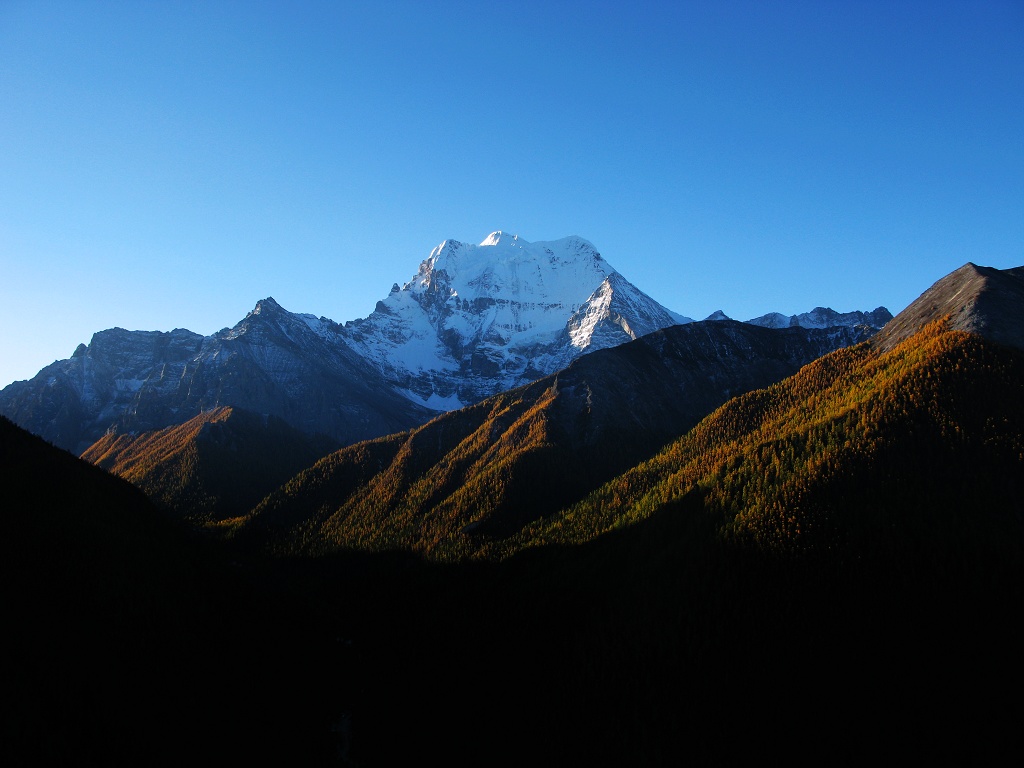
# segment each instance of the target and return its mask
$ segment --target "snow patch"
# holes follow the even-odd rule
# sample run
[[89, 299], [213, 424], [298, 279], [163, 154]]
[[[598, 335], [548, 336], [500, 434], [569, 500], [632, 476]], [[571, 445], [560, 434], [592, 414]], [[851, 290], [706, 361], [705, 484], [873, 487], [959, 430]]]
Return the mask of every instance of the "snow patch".
[[439, 412], [445, 412], [462, 408], [465, 404], [454, 394], [446, 397], [433, 392], [425, 398], [408, 389], [395, 388], [397, 392], [404, 397], [413, 402]]

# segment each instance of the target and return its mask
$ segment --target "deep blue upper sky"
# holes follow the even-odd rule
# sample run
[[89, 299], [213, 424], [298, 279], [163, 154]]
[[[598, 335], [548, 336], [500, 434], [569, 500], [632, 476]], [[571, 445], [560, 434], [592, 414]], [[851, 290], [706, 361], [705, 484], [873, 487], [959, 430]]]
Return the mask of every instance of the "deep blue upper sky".
[[239, 321], [259, 299], [272, 295], [287, 309], [344, 321], [367, 315], [395, 282], [406, 282], [434, 246], [447, 237], [476, 243], [498, 228], [535, 242], [580, 234], [636, 285], [677, 312], [699, 319], [720, 308], [736, 319], [829, 306], [841, 312], [884, 305], [896, 313], [940, 277], [968, 261], [1002, 268], [1024, 264], [1024, 2], [979, 2], [529, 2], [506, 4], [475, 2], [59, 2], [0, 0], [0, 386], [30, 376], [107, 327], [210, 333]]

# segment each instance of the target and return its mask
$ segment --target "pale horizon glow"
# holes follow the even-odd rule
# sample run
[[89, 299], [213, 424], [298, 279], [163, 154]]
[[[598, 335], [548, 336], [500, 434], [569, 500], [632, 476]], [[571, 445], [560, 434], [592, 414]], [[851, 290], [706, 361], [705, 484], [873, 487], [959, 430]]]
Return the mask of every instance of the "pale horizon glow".
[[841, 312], [887, 307], [895, 315], [939, 278], [968, 262], [1005, 269], [1024, 264], [1024, 4], [1015, 1], [967, 2], [524, 2], [513, 7], [464, 2], [280, 3], [7, 0], [0, 9], [0, 386], [28, 378], [106, 328], [212, 333], [235, 324], [262, 299], [272, 297], [288, 310], [343, 322], [366, 316], [446, 238], [476, 244], [498, 229], [532, 242], [582, 236], [626, 279], [676, 313], [700, 320], [719, 309], [737, 320], [826, 306]]

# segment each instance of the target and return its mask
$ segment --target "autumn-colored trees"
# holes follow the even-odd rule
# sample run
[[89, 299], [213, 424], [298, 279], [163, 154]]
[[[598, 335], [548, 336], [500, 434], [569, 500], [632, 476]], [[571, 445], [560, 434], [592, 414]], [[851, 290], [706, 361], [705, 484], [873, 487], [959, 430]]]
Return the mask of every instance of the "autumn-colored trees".
[[[906, 539], [930, 540], [945, 536], [945, 546], [952, 546], [958, 529], [968, 525], [991, 536], [1024, 513], [1016, 491], [1019, 477], [1024, 476], [1024, 367], [1019, 353], [988, 343], [975, 335], [946, 331], [938, 321], [883, 355], [866, 344], [834, 352], [776, 385], [730, 401], [652, 459], [617, 478], [579, 504], [523, 533], [506, 551], [543, 542], [579, 542], [657, 513], [696, 488], [703, 496], [703, 513], [718, 521], [720, 536], [782, 551], [857, 551], [904, 546]], [[1004, 522], [992, 508], [1006, 508]], [[1012, 541], [1022, 543], [1018, 531]]]
[[688, 513], [706, 516], [719, 539], [779, 553], [831, 553], [836, 557], [859, 558], [867, 551], [892, 550], [931, 538], [951, 547], [971, 520], [972, 537], [989, 536], [1006, 523], [984, 517], [983, 509], [1010, 508], [1008, 520], [1020, 515], [1015, 477], [1022, 474], [1022, 366], [1020, 354], [966, 333], [949, 331], [940, 320], [883, 354], [867, 343], [828, 354], [775, 385], [732, 399], [652, 457], [587, 494], [601, 476], [600, 454], [572, 452], [556, 413], [557, 390], [513, 392], [438, 419], [414, 431], [345, 449], [327, 458], [266, 499], [248, 521], [248, 532], [274, 541], [278, 553], [405, 549], [438, 560], [503, 559], [524, 549], [551, 544], [579, 544], [667, 512], [685, 497]]

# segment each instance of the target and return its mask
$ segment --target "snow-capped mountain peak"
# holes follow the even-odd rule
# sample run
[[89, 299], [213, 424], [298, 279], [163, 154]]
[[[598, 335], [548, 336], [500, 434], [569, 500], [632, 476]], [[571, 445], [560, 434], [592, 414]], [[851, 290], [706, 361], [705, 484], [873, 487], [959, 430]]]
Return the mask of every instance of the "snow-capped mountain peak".
[[[475, 298], [496, 291], [543, 295], [577, 293], [582, 286], [586, 286], [588, 295], [613, 270], [590, 243], [578, 237], [564, 238], [556, 241], [532, 243], [518, 236], [496, 231], [483, 240], [479, 246], [449, 239], [435, 247], [406, 287], [412, 290], [451, 290], [466, 298]], [[576, 299], [578, 304], [584, 301], [585, 297]]]
[[622, 342], [684, 320], [638, 290], [608, 264], [592, 244], [576, 235], [553, 241], [533, 242], [500, 230], [491, 233], [478, 246], [449, 239], [436, 246], [409, 282], [383, 299], [369, 317], [345, 325], [354, 350], [373, 361], [418, 403], [438, 398], [468, 403], [559, 369], [583, 353]]

